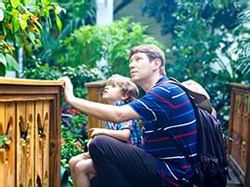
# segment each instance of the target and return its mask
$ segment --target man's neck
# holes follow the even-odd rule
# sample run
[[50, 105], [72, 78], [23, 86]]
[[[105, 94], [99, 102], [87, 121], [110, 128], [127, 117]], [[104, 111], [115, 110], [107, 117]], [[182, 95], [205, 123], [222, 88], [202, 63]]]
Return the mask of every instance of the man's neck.
[[141, 85], [139, 84], [145, 92], [148, 92], [156, 83], [162, 76], [163, 78], [163, 75], [157, 75], [159, 76], [150, 77], [150, 79], [146, 80]]

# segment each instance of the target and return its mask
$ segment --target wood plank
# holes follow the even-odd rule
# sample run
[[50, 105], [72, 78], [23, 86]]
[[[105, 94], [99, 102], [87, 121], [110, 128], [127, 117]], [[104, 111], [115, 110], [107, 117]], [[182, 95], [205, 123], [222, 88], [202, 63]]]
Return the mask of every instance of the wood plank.
[[16, 121], [15, 114], [16, 116], [15, 107], [15, 103], [13, 102], [10, 103], [6, 103], [5, 108], [6, 106], [5, 120], [6, 118], [6, 134], [10, 137], [11, 143], [9, 146], [9, 150], [7, 151], [6, 160], [5, 160], [7, 169], [6, 167], [5, 170], [7, 173], [7, 186], [15, 186], [16, 184], [16, 167], [15, 163], [16, 155], [16, 143], [15, 145], [16, 139], [15, 135], [16, 133], [16, 128], [15, 123], [16, 125]]
[[0, 85], [20, 85], [25, 86], [29, 85], [34, 86], [63, 86], [64, 84], [64, 82], [63, 81], [53, 80], [45, 80], [29, 79], [12, 78], [5, 77], [3, 78], [4, 77], [0, 78]]
[[242, 111], [241, 115], [242, 127], [242, 133], [241, 150], [241, 160], [242, 164], [241, 162], [242, 169], [246, 172], [246, 163], [247, 165], [246, 161], [246, 157], [247, 151], [246, 147], [248, 136], [247, 138], [248, 130], [248, 124], [246, 122], [246, 117], [245, 117], [246, 115], [248, 102], [248, 98], [247, 95], [243, 94], [242, 95]]
[[18, 86], [10, 85], [1, 85], [0, 83], [0, 93], [2, 96], [11, 95], [28, 95], [32, 95], [51, 94], [57, 94], [58, 90], [58, 88], [63, 89], [60, 87], [55, 87], [49, 86], [51, 87], [32, 86], [28, 86], [16, 85]]
[[248, 128], [247, 137], [248, 137], [246, 145], [246, 150], [247, 148], [246, 155], [246, 171], [245, 180], [244, 182], [245, 186], [250, 186], [250, 128], [249, 130], [250, 126], [250, 109], [249, 111], [250, 107], [250, 89], [248, 89], [248, 102], [247, 111], [245, 116], [247, 116], [245, 120], [246, 124], [246, 125]]
[[27, 149], [26, 140], [23, 138], [22, 137], [26, 130], [27, 130], [26, 125], [27, 125], [26, 120], [26, 113], [25, 115], [26, 107], [26, 103], [24, 102], [21, 102], [17, 103], [17, 134], [16, 139], [17, 149], [16, 153], [17, 157], [17, 175], [16, 179], [18, 187], [19, 186], [27, 186], [26, 181], [26, 177], [27, 163], [25, 156]]
[[[6, 152], [4, 148], [1, 148], [0, 151], [0, 178], [2, 182], [2, 186], [7, 186], [7, 172], [4, 171], [7, 171], [7, 166], [5, 162]], [[5, 109], [5, 103], [1, 103], [0, 101], [0, 135], [5, 135], [6, 130], [6, 126]]]
[[43, 185], [43, 160], [43, 153], [44, 147], [42, 126], [43, 108], [43, 103], [42, 101], [38, 101], [36, 102], [35, 103], [35, 157], [35, 174], [36, 186], [38, 187], [42, 187]]
[[60, 163], [61, 157], [60, 153], [61, 143], [61, 137], [60, 133], [61, 127], [61, 116], [59, 115], [61, 111], [60, 110], [60, 93], [58, 89], [58, 94], [53, 101], [50, 101], [50, 115], [55, 117], [50, 119], [50, 124], [49, 143], [49, 153], [50, 157], [49, 162], [49, 171], [50, 173], [49, 186], [61, 186], [60, 179]]
[[16, 150], [17, 158], [17, 177], [16, 181], [18, 186], [28, 186], [35, 187], [34, 168], [34, 114], [34, 102], [18, 102], [17, 105], [17, 120], [18, 118], [17, 127], [17, 152]]
[[[97, 81], [95, 82], [85, 83], [85, 85], [88, 89], [88, 100], [96, 102], [98, 102], [102, 103], [103, 101], [101, 95], [103, 89], [105, 85], [105, 81]], [[102, 128], [104, 127], [105, 122], [102, 120], [96, 118], [92, 116], [88, 116], [88, 129], [95, 127]]]
[[43, 139], [43, 145], [44, 143], [43, 150], [43, 186], [49, 186], [49, 151], [49, 136], [50, 128], [49, 124], [50, 120], [50, 102], [48, 101], [44, 101], [43, 104], [43, 115], [42, 120], [44, 131], [45, 137]]
[[39, 94], [35, 95], [9, 95], [3, 96], [0, 98], [0, 102], [6, 102], [21, 101], [35, 101], [42, 100], [40, 101], [47, 100], [51, 100], [55, 98], [55, 96], [53, 95], [42, 95]]
[[26, 155], [26, 159], [30, 161], [27, 164], [27, 177], [28, 175], [27, 182], [27, 186], [30, 186], [35, 187], [35, 173], [34, 169], [35, 161], [34, 157], [35, 153], [35, 148], [34, 150], [35, 143], [34, 139], [35, 133], [35, 102], [28, 102], [30, 101], [26, 102], [26, 120], [28, 124], [28, 133], [27, 140], [29, 145], [28, 146], [27, 154]]

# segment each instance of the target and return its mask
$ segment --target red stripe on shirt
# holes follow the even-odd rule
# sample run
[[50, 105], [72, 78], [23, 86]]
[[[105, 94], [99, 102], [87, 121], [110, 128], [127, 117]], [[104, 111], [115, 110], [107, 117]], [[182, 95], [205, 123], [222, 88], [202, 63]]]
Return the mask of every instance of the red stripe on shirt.
[[188, 104], [189, 102], [190, 104], [190, 100], [186, 100], [185, 102], [175, 105], [170, 102], [163, 97], [159, 95], [152, 92], [151, 93], [151, 94], [160, 99], [165, 103], [169, 105], [171, 108], [176, 109], [184, 106]]
[[175, 136], [174, 135], [174, 139], [179, 139], [185, 137], [191, 136], [195, 134], [197, 134], [197, 130], [194, 130], [194, 131], [187, 133], [182, 134]]

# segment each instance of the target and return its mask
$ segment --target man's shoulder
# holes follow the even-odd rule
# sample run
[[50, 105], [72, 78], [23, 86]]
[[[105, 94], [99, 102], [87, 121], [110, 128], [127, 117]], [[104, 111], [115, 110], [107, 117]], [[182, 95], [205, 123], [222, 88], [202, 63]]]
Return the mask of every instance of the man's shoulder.
[[149, 93], [149, 94], [151, 93], [155, 93], [172, 96], [173, 95], [178, 94], [182, 92], [184, 92], [182, 88], [177, 85], [167, 81], [163, 81], [159, 83], [159, 84], [152, 88], [152, 89]]

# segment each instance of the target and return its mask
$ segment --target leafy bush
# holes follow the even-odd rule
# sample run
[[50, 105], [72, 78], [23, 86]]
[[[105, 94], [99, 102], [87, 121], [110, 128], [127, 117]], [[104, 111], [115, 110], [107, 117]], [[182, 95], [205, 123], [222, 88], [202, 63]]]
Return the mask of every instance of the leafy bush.
[[59, 27], [60, 19], [59, 14], [63, 9], [54, 2], [52, 1], [44, 1], [38, 0], [34, 2], [14, 0], [4, 0], [0, 2], [0, 15], [1, 13], [0, 22], [0, 74], [1, 76], [5, 75], [6, 70], [18, 70], [18, 65], [16, 61], [16, 50], [21, 47], [23, 47], [26, 53], [32, 53], [34, 49], [41, 47], [41, 42], [40, 38], [42, 29], [42, 19], [48, 21], [50, 18], [50, 12], [53, 12], [56, 19], [57, 27]]
[[119, 73], [125, 75], [129, 75], [128, 62], [128, 50], [132, 47], [139, 44], [146, 43], [153, 43], [157, 44], [161, 46], [155, 39], [147, 35], [146, 34], [146, 27], [141, 25], [137, 23], [131, 23], [128, 17], [118, 21], [113, 22], [110, 26], [84, 26], [77, 30], [69, 37], [63, 41], [63, 46], [65, 46], [66, 52], [58, 60], [61, 65], [73, 66], [74, 67], [80, 64], [85, 64], [89, 68], [96, 67], [98, 61], [99, 61], [103, 58], [107, 60], [109, 66], [106, 70], [108, 75], [115, 73]]
[[[44, 29], [41, 34], [41, 40], [42, 46], [35, 52], [35, 56], [40, 59], [43, 63], [47, 63], [51, 66], [57, 64], [57, 60], [65, 50], [63, 46], [61, 45], [60, 41], [64, 39], [70, 35], [76, 29], [84, 25], [94, 24], [96, 12], [95, 11], [95, 0], [56, 0], [65, 10], [60, 13], [61, 21], [61, 29], [59, 33], [59, 31], [52, 22], [44, 22], [42, 25]], [[26, 66], [32, 66], [33, 62], [32, 58], [26, 58], [25, 62]], [[50, 20], [55, 20], [56, 23], [57, 18], [52, 15]]]
[[[69, 105], [65, 104], [62, 108], [62, 121], [61, 136], [62, 134], [61, 143], [61, 166], [68, 171], [69, 171], [69, 162], [70, 158], [85, 151], [86, 151], [87, 136], [86, 127], [87, 122], [86, 121], [86, 116], [80, 113], [80, 111], [73, 108]], [[67, 186], [72, 186], [72, 181], [70, 176], [69, 179]]]
[[[201, 83], [208, 91], [212, 99], [213, 104], [218, 112], [220, 119], [222, 119], [223, 125], [227, 125], [229, 117], [229, 82], [249, 82], [249, 59], [249, 55], [244, 55], [236, 60], [232, 57], [236, 56], [231, 47], [238, 43], [240, 47], [236, 50], [238, 54], [249, 54], [249, 29], [244, 28], [242, 23], [234, 33], [234, 29], [239, 25], [238, 18], [241, 12], [245, 10], [249, 3], [238, 0], [216, 1], [218, 0], [205, 1], [183, 0], [157, 1], [158, 3], [152, 0], [146, 0], [144, 4], [144, 12], [150, 16], [152, 16], [158, 21], [162, 23], [162, 29], [164, 33], [171, 33], [173, 46], [167, 50], [167, 56], [174, 56], [173, 61], [167, 69], [168, 73], [180, 80], [193, 79]], [[249, 23], [249, 10], [243, 14], [245, 26]], [[248, 39], [242, 40], [247, 32]]]
[[74, 67], [67, 66], [65, 67], [60, 68], [53, 66], [49, 66], [48, 64], [42, 65], [41, 63], [37, 63], [37, 64], [36, 68], [29, 68], [25, 69], [24, 74], [26, 78], [34, 79], [51, 80], [56, 80], [60, 77], [65, 76], [71, 77], [70, 78], [74, 86], [74, 92], [76, 96], [81, 97], [86, 97], [87, 90], [84, 86], [84, 83], [102, 79], [103, 78], [101, 74], [103, 74], [97, 68], [93, 68], [89, 69], [84, 64]]

